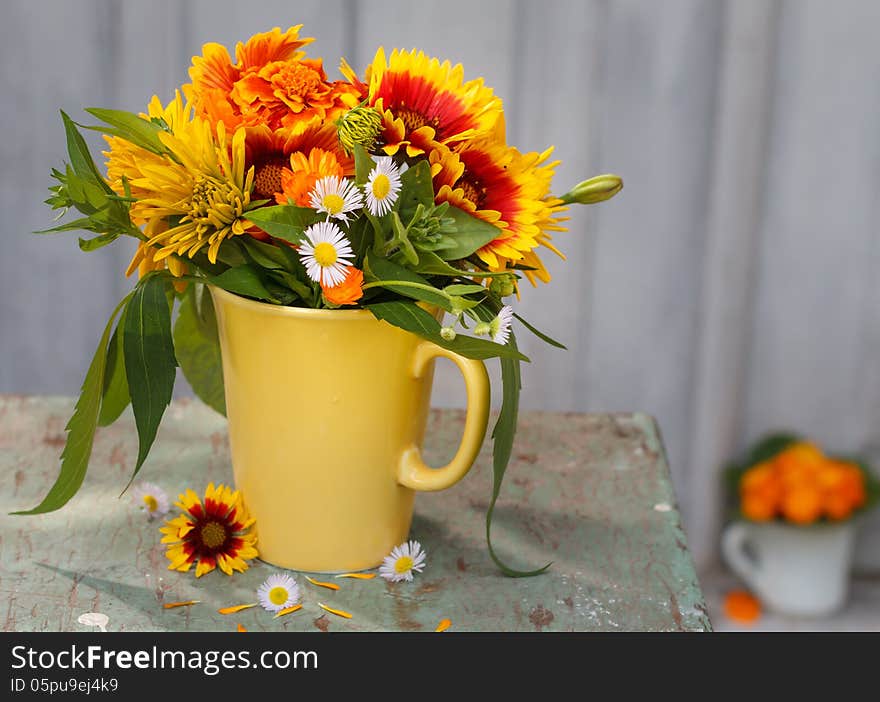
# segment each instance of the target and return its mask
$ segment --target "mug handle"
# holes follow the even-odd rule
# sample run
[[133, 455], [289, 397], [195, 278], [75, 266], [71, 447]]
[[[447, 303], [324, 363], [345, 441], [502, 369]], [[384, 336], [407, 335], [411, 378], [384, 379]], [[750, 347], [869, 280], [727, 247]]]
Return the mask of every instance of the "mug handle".
[[472, 465], [480, 450], [487, 428], [490, 405], [490, 389], [488, 373], [482, 361], [467, 358], [425, 340], [416, 348], [413, 372], [415, 378], [421, 377], [432, 360], [437, 357], [448, 358], [456, 364], [464, 378], [467, 394], [467, 409], [463, 434], [458, 450], [452, 460], [443, 468], [432, 468], [423, 463], [419, 446], [410, 446], [403, 452], [396, 476], [399, 483], [408, 488], [421, 491], [436, 491], [448, 488], [463, 478]]
[[722, 552], [726, 561], [733, 571], [751, 587], [757, 587], [762, 574], [760, 563], [748, 555], [745, 547], [749, 539], [750, 530], [746, 524], [739, 522], [734, 522], [725, 529], [722, 536]]

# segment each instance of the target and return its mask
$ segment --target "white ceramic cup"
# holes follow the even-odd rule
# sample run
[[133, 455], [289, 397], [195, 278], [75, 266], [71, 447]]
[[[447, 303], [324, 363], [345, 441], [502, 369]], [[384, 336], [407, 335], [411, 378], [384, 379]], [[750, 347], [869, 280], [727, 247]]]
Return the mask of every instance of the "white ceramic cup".
[[768, 523], [735, 522], [725, 529], [722, 539], [722, 550], [725, 560], [731, 568], [761, 600], [768, 609], [786, 616], [818, 617], [829, 614], [841, 608], [846, 601], [855, 530], [851, 523], [802, 527]]

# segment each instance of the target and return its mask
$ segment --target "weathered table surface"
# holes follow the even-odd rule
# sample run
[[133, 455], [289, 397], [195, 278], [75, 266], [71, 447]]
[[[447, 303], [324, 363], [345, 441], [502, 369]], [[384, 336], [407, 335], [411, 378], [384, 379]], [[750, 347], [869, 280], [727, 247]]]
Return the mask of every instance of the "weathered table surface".
[[[382, 580], [341, 580], [338, 593], [312, 586], [300, 577], [304, 609], [277, 620], [259, 607], [224, 617], [217, 608], [255, 601], [255, 589], [275, 568], [256, 560], [247, 572], [230, 578], [216, 571], [200, 578], [167, 570], [158, 526], [117, 496], [130, 475], [136, 452], [136, 434], [130, 409], [114, 426], [98, 430], [90, 469], [80, 493], [61, 511], [33, 517], [11, 516], [7, 512], [34, 506], [53, 482], [73, 401], [69, 398], [0, 397], [0, 606], [5, 630], [89, 630], [77, 621], [82, 612], [102, 612], [109, 617], [108, 631], [207, 630], [234, 631], [239, 623], [249, 630], [433, 630], [442, 618], [452, 619], [452, 630], [708, 630], [711, 626], [680, 523], [663, 449], [654, 420], [642, 414], [522, 414], [515, 451], [496, 510], [493, 532], [498, 552], [520, 567], [554, 563], [545, 576], [517, 579], [502, 577], [489, 558], [484, 541], [484, 517], [492, 483], [489, 441], [468, 477], [449, 491], [418, 495], [411, 536], [421, 541], [428, 554], [427, 568], [410, 583], [389, 584]], [[160, 484], [171, 496], [190, 486], [200, 493], [209, 481], [232, 481], [225, 420], [196, 401], [177, 401], [169, 408], [141, 478]], [[461, 410], [432, 411], [425, 454], [436, 466], [457, 446], [463, 419]], [[350, 621], [322, 612], [317, 601], [352, 612]], [[165, 610], [162, 603], [195, 599], [201, 604]]]

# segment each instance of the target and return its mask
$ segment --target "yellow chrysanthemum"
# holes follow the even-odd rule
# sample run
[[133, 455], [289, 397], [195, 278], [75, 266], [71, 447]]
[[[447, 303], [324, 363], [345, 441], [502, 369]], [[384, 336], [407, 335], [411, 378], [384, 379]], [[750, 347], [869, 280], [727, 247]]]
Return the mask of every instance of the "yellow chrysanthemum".
[[[367, 70], [368, 84], [367, 104], [374, 107], [382, 116], [384, 124], [379, 136], [388, 155], [393, 155], [403, 148], [408, 156], [412, 157], [429, 152], [435, 143], [450, 144], [489, 133], [494, 130], [502, 116], [502, 101], [480, 79], [464, 82], [462, 66], [427, 57], [423, 52], [393, 50], [387, 61], [384, 50], [380, 46], [371, 65]], [[363, 85], [353, 74], [346, 63], [342, 67], [356, 91]]]
[[199, 577], [217, 567], [229, 576], [235, 571], [242, 572], [248, 568], [247, 560], [257, 558], [256, 537], [252, 528], [255, 520], [250, 518], [239, 493], [222, 484], [215, 488], [212, 482], [206, 489], [204, 503], [191, 489], [179, 495], [177, 505], [184, 513], [168, 522], [159, 530], [165, 535], [161, 541], [169, 545], [165, 555], [170, 561], [168, 569], [188, 572], [195, 562], [196, 566], [195, 576]]
[[553, 149], [524, 154], [491, 137], [459, 144], [454, 151], [443, 147], [436, 147], [430, 154], [437, 203], [448, 202], [500, 228], [498, 237], [475, 253], [493, 271], [504, 271], [519, 263], [533, 269], [523, 271], [534, 285], [537, 279], [548, 283], [550, 276], [535, 249], [542, 246], [565, 258], [551, 242], [551, 231], [565, 231], [560, 214], [568, 208], [559, 200], [549, 196], [554, 169], [559, 162], [547, 163]]
[[253, 167], [245, 175], [245, 129], [235, 131], [230, 146], [224, 124], [219, 121], [215, 132], [206, 120], [195, 118], [189, 122], [174, 126], [171, 132], [160, 132], [159, 138], [173, 156], [135, 161], [141, 176], [130, 179], [132, 193], [137, 193], [137, 201], [131, 205], [132, 219], [149, 222], [171, 218], [177, 223], [167, 228], [157, 225], [152, 226], [147, 245], [159, 248], [152, 256], [154, 263], [173, 255], [190, 257], [207, 246], [207, 254], [210, 261], [215, 263], [220, 245], [233, 236], [243, 234], [248, 226], [243, 214], [249, 205], [253, 181]]

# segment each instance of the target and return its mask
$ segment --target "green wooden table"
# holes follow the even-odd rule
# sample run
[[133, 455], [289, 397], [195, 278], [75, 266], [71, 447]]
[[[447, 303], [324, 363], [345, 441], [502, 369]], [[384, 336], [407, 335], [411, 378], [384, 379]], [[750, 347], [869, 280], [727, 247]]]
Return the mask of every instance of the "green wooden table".
[[[249, 630], [392, 630], [433, 631], [440, 619], [450, 618], [453, 630], [531, 631], [590, 630], [710, 630], [709, 620], [679, 519], [662, 444], [654, 420], [643, 414], [522, 414], [515, 451], [496, 510], [494, 532], [497, 550], [515, 565], [534, 567], [553, 560], [550, 572], [537, 578], [511, 579], [501, 575], [489, 559], [484, 542], [484, 520], [491, 483], [490, 442], [468, 476], [450, 491], [418, 495], [411, 537], [420, 540], [428, 552], [428, 567], [411, 583], [390, 584], [379, 578], [363, 581], [341, 580], [338, 593], [298, 580], [304, 593], [302, 610], [277, 620], [258, 608], [223, 616], [216, 609], [255, 600], [255, 589], [275, 568], [257, 561], [246, 573], [229, 578], [217, 571], [196, 580], [193, 575], [168, 571], [157, 525], [117, 496], [130, 475], [137, 449], [133, 418], [127, 413], [114, 426], [98, 430], [90, 469], [80, 493], [62, 511], [34, 517], [8, 516], [10, 510], [34, 507], [55, 479], [73, 399], [0, 396], [0, 608], [5, 630], [94, 631], [77, 622], [83, 612], [102, 612], [109, 617], [108, 631], [235, 630], [239, 623]], [[164, 487], [171, 496], [188, 486], [200, 493], [208, 482], [232, 481], [225, 420], [196, 401], [180, 400], [170, 406], [141, 477]], [[428, 460], [440, 465], [460, 437], [463, 411], [432, 411], [425, 450]], [[321, 611], [318, 600], [354, 614], [349, 621]], [[196, 599], [200, 605], [164, 610], [163, 603]]]

